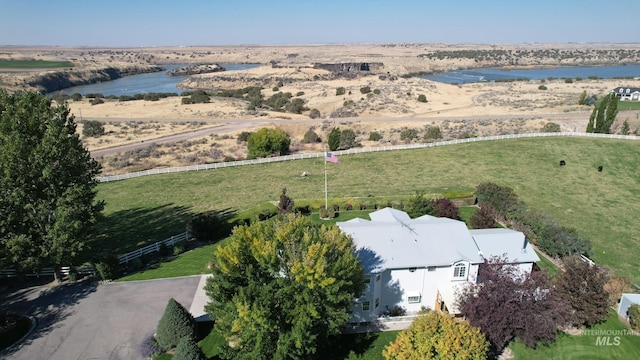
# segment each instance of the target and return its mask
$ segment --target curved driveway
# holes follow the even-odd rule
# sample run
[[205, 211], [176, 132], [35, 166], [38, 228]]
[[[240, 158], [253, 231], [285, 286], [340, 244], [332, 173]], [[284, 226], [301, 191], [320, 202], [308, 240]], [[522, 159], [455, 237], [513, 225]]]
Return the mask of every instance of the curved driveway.
[[139, 352], [139, 346], [146, 336], [153, 334], [163, 313], [168, 300], [172, 297], [188, 309], [192, 302], [200, 279], [200, 275], [188, 277], [134, 282], [112, 283], [96, 286], [87, 281], [74, 284], [65, 284], [50, 289], [41, 287], [22, 290], [3, 300], [9, 309], [34, 316], [38, 325], [25, 341], [5, 354], [0, 354], [2, 359], [29, 360], [37, 359], [66, 360], [128, 360], [143, 359]]

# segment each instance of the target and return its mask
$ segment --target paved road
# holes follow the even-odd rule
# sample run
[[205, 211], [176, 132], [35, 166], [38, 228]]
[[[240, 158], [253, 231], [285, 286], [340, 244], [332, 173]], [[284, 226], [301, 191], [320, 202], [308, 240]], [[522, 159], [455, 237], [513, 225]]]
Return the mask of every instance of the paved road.
[[76, 284], [64, 285], [49, 289], [35, 288], [24, 290], [14, 294], [4, 301], [11, 304], [10, 309], [34, 316], [37, 320], [37, 325], [34, 331], [19, 347], [4, 355], [3, 359], [26, 360], [40, 359], [63, 360], [128, 360], [143, 359], [139, 353], [139, 346], [145, 337], [154, 332], [168, 300], [172, 297], [189, 309], [201, 276], [145, 281], [107, 284], [96, 286], [87, 281]]
[[[264, 125], [285, 123], [290, 124], [317, 124], [323, 120], [313, 119], [240, 119], [235, 120], [215, 119], [202, 120], [170, 119], [145, 119], [144, 121], [171, 122], [189, 122], [193, 121], [224, 124], [225, 125], [190, 132], [162, 137], [144, 142], [139, 142], [115, 147], [92, 151], [91, 155], [95, 158], [111, 155], [147, 146], [151, 143], [162, 144], [175, 142], [215, 134], [225, 134]], [[392, 122], [396, 121], [409, 122], [441, 121], [458, 120], [488, 120], [529, 119], [544, 119], [565, 120], [588, 119], [591, 113], [556, 113], [552, 114], [512, 115], [489, 115], [467, 116], [443, 116], [383, 118], [345, 118], [333, 119], [334, 122]], [[93, 120], [114, 122], [141, 121], [141, 119], [134, 119], [94, 118]]]

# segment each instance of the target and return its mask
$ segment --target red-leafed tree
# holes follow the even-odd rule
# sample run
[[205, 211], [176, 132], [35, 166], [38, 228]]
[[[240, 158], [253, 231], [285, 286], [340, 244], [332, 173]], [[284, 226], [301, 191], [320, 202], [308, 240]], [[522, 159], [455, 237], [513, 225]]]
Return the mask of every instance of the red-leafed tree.
[[431, 215], [439, 217], [444, 217], [453, 219], [458, 220], [459, 218], [459, 210], [457, 206], [453, 202], [448, 199], [444, 198], [437, 198], [439, 199], [434, 199], [430, 201], [431, 205], [435, 213]]
[[458, 305], [461, 312], [473, 326], [480, 328], [492, 344], [495, 350], [500, 351], [513, 339], [517, 337], [528, 346], [535, 347], [538, 342], [547, 344], [555, 340], [558, 327], [566, 325], [569, 311], [569, 307], [561, 299], [548, 275], [543, 272], [536, 272], [524, 274], [516, 265], [508, 264], [506, 258], [494, 257], [481, 265], [479, 272], [479, 282], [475, 284], [469, 284], [458, 296]]
[[608, 272], [603, 268], [596, 265], [591, 265], [576, 257], [570, 257], [563, 260], [565, 271], [561, 272], [557, 279], [558, 288], [561, 296], [573, 309], [570, 319], [573, 325], [578, 326], [591, 326], [603, 321], [608, 317], [609, 305], [609, 293], [604, 289], [609, 279]]
[[475, 229], [486, 229], [497, 228], [499, 224], [496, 220], [498, 214], [494, 207], [489, 203], [481, 203], [478, 209], [471, 218], [471, 226]]

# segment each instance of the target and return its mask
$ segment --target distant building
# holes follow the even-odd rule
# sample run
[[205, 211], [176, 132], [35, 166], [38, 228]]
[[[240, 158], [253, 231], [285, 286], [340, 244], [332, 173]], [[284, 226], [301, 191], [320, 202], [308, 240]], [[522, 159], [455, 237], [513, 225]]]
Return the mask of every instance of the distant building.
[[610, 91], [610, 93], [613, 93], [620, 98], [620, 101], [640, 101], [640, 88], [624, 87], [618, 87]]
[[336, 224], [343, 232], [353, 237], [357, 255], [364, 267], [367, 288], [352, 310], [352, 322], [370, 322], [396, 307], [407, 309], [407, 315], [415, 314], [423, 308], [435, 309], [455, 314], [459, 313], [455, 306], [455, 293], [463, 284], [478, 282], [478, 268], [485, 260], [495, 256], [505, 256], [510, 262], [518, 265], [523, 272], [531, 272], [534, 263], [540, 260], [521, 232], [505, 229], [469, 230], [464, 222], [446, 218], [439, 218], [427, 215], [412, 220], [405, 212], [390, 208], [385, 208], [369, 214], [370, 220], [358, 218]]

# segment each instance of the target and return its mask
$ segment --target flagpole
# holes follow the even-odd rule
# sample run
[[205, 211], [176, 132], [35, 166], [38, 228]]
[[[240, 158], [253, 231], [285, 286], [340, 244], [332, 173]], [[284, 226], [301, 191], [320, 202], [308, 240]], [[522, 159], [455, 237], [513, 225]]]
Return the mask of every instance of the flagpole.
[[327, 173], [327, 156], [326, 147], [325, 145], [324, 164], [324, 175], [325, 197], [325, 208], [327, 211], [328, 207], [328, 192]]

